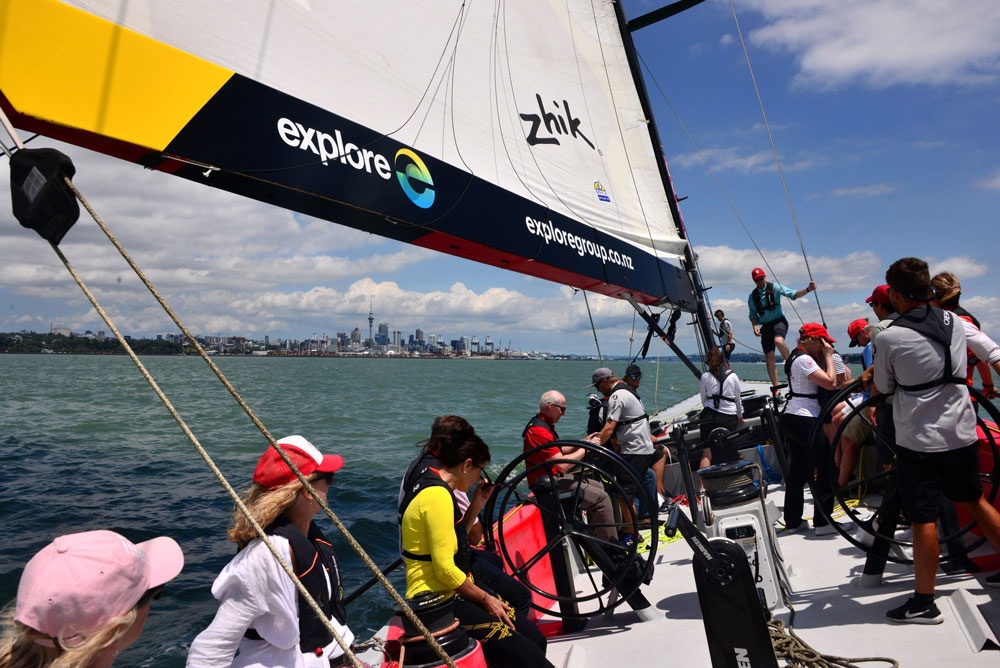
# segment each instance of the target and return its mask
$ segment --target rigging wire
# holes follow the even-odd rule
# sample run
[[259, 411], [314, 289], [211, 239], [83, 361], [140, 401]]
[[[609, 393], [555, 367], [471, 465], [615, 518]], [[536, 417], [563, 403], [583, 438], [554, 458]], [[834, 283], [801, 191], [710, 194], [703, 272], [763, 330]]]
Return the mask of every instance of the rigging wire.
[[[672, 114], [678, 125], [688, 140], [703, 166], [710, 177], [759, 256], [769, 275], [777, 279], [777, 275], [733, 201], [719, 179], [694, 137], [666, 94], [650, 67], [641, 56], [637, 54], [642, 65], [646, 72], [649, 79]], [[806, 322], [798, 312], [793, 302], [788, 302], [790, 307], [801, 322]], [[753, 351], [758, 347], [747, 346]]]
[[[63, 181], [87, 211], [164, 310], [179, 328], [259, 430], [284, 461], [342, 535], [391, 596], [399, 608], [422, 634], [429, 644], [450, 668], [455, 668], [454, 662], [419, 619], [353, 536], [282, 448], [278, 446], [271, 434], [170, 307], [69, 178], [64, 177]], [[295, 574], [293, 568], [281, 556], [264, 530], [251, 514], [238, 493], [229, 482], [148, 371], [117, 327], [57, 245], [50, 242], [51, 247], [137, 367], [150, 386], [234, 502], [235, 506], [246, 516], [250, 524], [296, 587], [356, 668], [362, 668], [361, 662], [323, 613], [320, 607]], [[11, 136], [19, 146], [23, 145], [1, 110], [0, 117]]]
[[603, 362], [603, 357], [601, 353], [597, 334], [588, 299], [586, 290], [580, 289], [583, 294], [595, 342], [599, 361]]
[[[751, 61], [749, 53], [740, 25], [733, 0], [729, 0], [734, 21], [747, 64], [750, 76], [769, 140], [795, 231], [797, 236], [807, 272], [810, 282], [814, 281], [809, 261], [788, 186], [774, 138], [772, 130], [767, 117], [762, 98]], [[818, 294], [815, 298], [821, 321], [826, 324]]]

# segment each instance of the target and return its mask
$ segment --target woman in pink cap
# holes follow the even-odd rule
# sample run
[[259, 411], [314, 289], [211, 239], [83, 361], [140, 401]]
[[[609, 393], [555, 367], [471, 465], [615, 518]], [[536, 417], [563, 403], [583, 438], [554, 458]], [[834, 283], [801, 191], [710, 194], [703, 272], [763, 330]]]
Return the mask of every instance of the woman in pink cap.
[[[238, 553], [217, 578], [211, 590], [221, 604], [213, 621], [192, 643], [186, 665], [199, 668], [218, 666], [249, 667], [327, 668], [347, 665], [345, 653], [325, 624], [317, 616], [244, 515], [237, 508], [231, 520], [228, 539], [237, 545]], [[265, 529], [275, 547], [322, 609], [327, 620], [347, 644], [353, 643], [354, 635], [347, 626], [339, 568], [330, 543], [313, 520], [321, 507], [314, 496], [308, 492], [273, 446], [268, 448], [257, 463], [252, 484], [242, 499], [257, 523]], [[340, 455], [324, 455], [303, 436], [282, 437], [277, 443], [324, 500], [333, 480], [334, 473], [344, 466]]]
[[58, 537], [29, 560], [21, 576], [13, 618], [5, 620], [0, 648], [0, 668], [43, 668], [56, 665], [62, 668], [106, 668], [112, 665], [119, 654], [139, 637], [148, 615], [151, 601], [158, 598], [165, 583], [174, 578], [183, 567], [184, 559], [179, 545], [168, 536], [135, 544], [113, 531], [97, 530]]

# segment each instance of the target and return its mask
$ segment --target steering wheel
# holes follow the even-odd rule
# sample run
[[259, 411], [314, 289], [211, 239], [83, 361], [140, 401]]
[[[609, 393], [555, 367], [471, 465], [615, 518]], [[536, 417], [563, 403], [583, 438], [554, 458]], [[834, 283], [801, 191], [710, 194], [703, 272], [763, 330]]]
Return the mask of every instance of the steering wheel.
[[[894, 474], [896, 453], [899, 447], [889, 435], [885, 426], [878, 424], [874, 416], [887, 399], [888, 395], [877, 395], [854, 405], [835, 430], [832, 443], [840, 442], [851, 420], [863, 420], [871, 433], [867, 440], [883, 452], [882, 458], [887, 462], [871, 475], [853, 477], [844, 484], [840, 484], [835, 447], [829, 447], [829, 456], [834, 459], [828, 468], [831, 493], [817, 497], [816, 485], [810, 484], [815, 499], [828, 498], [832, 495], [835, 508], [838, 504], [850, 520], [861, 529], [862, 534], [856, 534], [840, 523], [827, 519], [844, 538], [870, 555], [879, 526], [895, 525], [897, 517], [884, 517], [886, 506], [899, 507], [895, 504], [888, 504], [880, 494], [875, 501], [868, 492], [894, 488], [889, 483]], [[978, 389], [970, 387], [970, 393], [977, 408], [977, 431], [989, 445], [993, 463], [990, 471], [979, 471], [987, 500], [992, 506], [1000, 489], [1000, 455], [998, 451], [1000, 412]], [[976, 526], [973, 520], [964, 526], [949, 528], [940, 539], [940, 544], [948, 549], [948, 553], [940, 558], [942, 562], [959, 562], [984, 542], [986, 538], [978, 536], [967, 542], [964, 537]], [[809, 447], [816, 449], [816, 439], [824, 438], [821, 425], [839, 404], [861, 390], [859, 380], [846, 387], [824, 406], [811, 434]], [[911, 564], [912, 541], [894, 537], [881, 537], [901, 549], [891, 549], [886, 559], [897, 563]], [[814, 504], [818, 512], [823, 512], [821, 502]], [[980, 416], [984, 412], [993, 425]]]
[[[651, 575], [657, 547], [659, 520], [651, 522], [652, 536], [648, 543], [633, 542], [625, 545], [597, 539], [593, 529], [603, 526], [584, 521], [580, 487], [566, 484], [568, 478], [595, 480], [603, 485], [613, 506], [626, 497], [622, 482], [626, 480], [655, 518], [656, 505], [651, 501], [643, 483], [628, 463], [608, 448], [581, 441], [556, 441], [523, 453], [510, 462], [499, 475], [495, 483], [498, 489], [491, 497], [484, 510], [488, 519], [484, 524], [487, 544], [497, 544], [499, 553], [513, 576], [541, 598], [560, 603], [575, 602], [576, 613], [566, 613], [561, 605], [551, 607], [533, 602], [532, 607], [558, 617], [589, 617], [608, 612], [632, 595]], [[572, 594], [560, 593], [531, 573], [565, 545], [586, 568], [586, 580], [575, 582]], [[545, 544], [530, 554], [512, 549], [505, 538], [514, 531], [511, 516], [519, 510], [537, 510], [546, 529]], [[557, 458], [529, 465], [526, 461], [543, 449], [563, 446], [582, 448], [587, 451], [582, 461], [564, 458]], [[551, 473], [553, 466], [570, 464], [571, 470], [563, 475], [557, 494], [558, 502], [546, 504], [544, 487], [554, 490], [556, 484]], [[630, 516], [610, 525], [621, 535], [640, 536], [640, 525], [634, 512]], [[534, 491], [528, 486], [527, 477], [541, 474]], [[621, 598], [611, 597], [612, 590], [616, 590]]]

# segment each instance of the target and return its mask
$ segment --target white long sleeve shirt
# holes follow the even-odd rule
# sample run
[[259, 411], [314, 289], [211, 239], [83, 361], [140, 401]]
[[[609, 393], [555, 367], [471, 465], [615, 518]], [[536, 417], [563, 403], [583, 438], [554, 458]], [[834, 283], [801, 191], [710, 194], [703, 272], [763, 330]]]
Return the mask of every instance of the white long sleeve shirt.
[[[212, 594], [221, 603], [213, 621], [192, 643], [185, 665], [190, 668], [329, 668], [329, 661], [342, 655], [344, 651], [335, 640], [326, 647], [322, 656], [318, 657], [313, 653], [302, 653], [299, 647], [299, 627], [297, 591], [289, 576], [281, 567], [263, 542], [257, 538], [237, 554], [222, 571], [213, 584]], [[285, 560], [291, 563], [291, 555], [287, 538], [272, 536], [272, 541]], [[348, 645], [355, 637], [350, 629], [333, 618], [331, 623]], [[255, 629], [263, 640], [252, 640], [243, 636], [249, 627]]]

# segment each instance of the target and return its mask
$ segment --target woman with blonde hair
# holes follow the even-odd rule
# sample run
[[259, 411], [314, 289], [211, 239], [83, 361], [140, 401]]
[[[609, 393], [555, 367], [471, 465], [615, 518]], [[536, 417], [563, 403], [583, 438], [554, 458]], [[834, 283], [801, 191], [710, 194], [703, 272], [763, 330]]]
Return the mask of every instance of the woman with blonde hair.
[[147, 618], [152, 600], [158, 599], [165, 583], [177, 576], [185, 563], [179, 545], [170, 537], [159, 537], [137, 544], [112, 531], [98, 530], [59, 536], [30, 560], [22, 573], [13, 614], [8, 610], [3, 618], [3, 636], [0, 642], [0, 668], [106, 668], [111, 666], [121, 652], [139, 637]]
[[[212, 593], [221, 603], [213, 622], [193, 642], [187, 658], [187, 666], [202, 668], [207, 666], [317, 668], [345, 665], [346, 655], [325, 624], [320, 620], [244, 515], [236, 509], [227, 535], [239, 551], [213, 583]], [[355, 637], [347, 625], [338, 564], [331, 545], [313, 520], [321, 507], [314, 496], [307, 491], [274, 447], [268, 447], [255, 468], [252, 485], [244, 494], [243, 501], [258, 524], [262, 526], [282, 557], [291, 567], [338, 634], [349, 645]], [[319, 495], [325, 498], [336, 472], [344, 466], [340, 455], [324, 455], [306, 439], [295, 434], [277, 442]]]
[[[943, 309], [954, 313], [963, 320], [975, 326], [976, 330], [982, 330], [979, 320], [960, 305], [961, 286], [956, 276], [949, 272], [940, 272], [930, 280], [935, 295], [932, 303]], [[998, 394], [994, 385], [990, 364], [985, 360], [979, 359], [970, 348], [967, 352], [967, 382], [971, 387], [974, 383], [974, 373], [978, 369], [983, 388], [983, 393], [990, 399], [996, 398]]]

